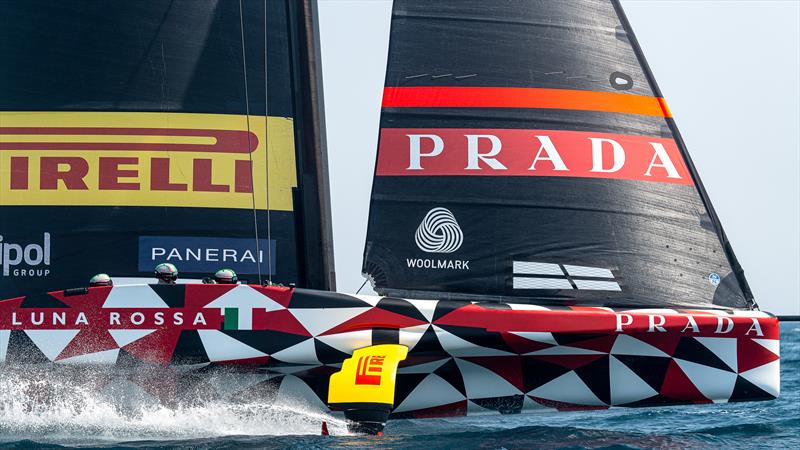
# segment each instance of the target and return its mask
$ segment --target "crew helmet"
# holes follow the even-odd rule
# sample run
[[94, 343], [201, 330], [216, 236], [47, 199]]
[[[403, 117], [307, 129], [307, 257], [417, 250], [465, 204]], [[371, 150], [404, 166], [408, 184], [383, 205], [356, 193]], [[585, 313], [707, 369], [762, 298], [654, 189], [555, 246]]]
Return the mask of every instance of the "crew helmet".
[[157, 279], [161, 282], [171, 284], [177, 280], [178, 276], [178, 271], [175, 265], [168, 263], [161, 263], [155, 267], [154, 274]]
[[95, 275], [90, 279], [89, 284], [90, 287], [107, 286], [113, 286], [113, 281], [111, 277], [107, 274], [104, 273], [100, 273]]
[[215, 273], [213, 277], [214, 281], [218, 284], [237, 284], [238, 278], [236, 272], [231, 269], [224, 268], [219, 270]]

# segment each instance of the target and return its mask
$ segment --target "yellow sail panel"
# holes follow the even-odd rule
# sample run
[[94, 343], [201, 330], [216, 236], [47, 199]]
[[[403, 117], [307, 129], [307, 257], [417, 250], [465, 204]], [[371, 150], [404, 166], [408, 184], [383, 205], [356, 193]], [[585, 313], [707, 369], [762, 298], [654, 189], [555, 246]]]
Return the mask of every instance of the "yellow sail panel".
[[393, 405], [394, 401], [396, 375], [399, 363], [406, 358], [409, 349], [403, 345], [391, 344], [382, 344], [356, 350], [351, 357], [343, 362], [342, 369], [331, 376], [329, 388], [328, 403], [332, 405], [341, 404], [380, 404]]
[[224, 208], [251, 209], [293, 211], [292, 190], [297, 184], [293, 126], [291, 118], [250, 116], [249, 131], [247, 116], [218, 114], [98, 112], [0, 112], [0, 205], [29, 206], [129, 206]]

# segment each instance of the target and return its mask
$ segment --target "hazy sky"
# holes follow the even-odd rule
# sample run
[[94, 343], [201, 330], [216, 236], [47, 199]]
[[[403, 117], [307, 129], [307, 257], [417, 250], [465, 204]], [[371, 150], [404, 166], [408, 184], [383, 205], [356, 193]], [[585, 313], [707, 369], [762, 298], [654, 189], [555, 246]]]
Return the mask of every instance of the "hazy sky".
[[[800, 314], [800, 1], [623, 0], [623, 6], [676, 121], [761, 308], [777, 314]], [[385, 73], [392, 0], [319, 0], [328, 148], [330, 162], [334, 236], [338, 291], [354, 292], [364, 283], [360, 272], [377, 142], [381, 96]]]

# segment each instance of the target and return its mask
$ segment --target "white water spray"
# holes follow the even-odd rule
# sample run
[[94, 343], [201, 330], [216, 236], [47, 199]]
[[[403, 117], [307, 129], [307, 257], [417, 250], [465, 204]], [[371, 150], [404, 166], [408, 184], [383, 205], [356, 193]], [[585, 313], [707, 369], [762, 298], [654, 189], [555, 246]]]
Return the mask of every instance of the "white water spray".
[[331, 434], [347, 434], [344, 421], [303, 406], [300, 402], [286, 402], [271, 403], [258, 399], [233, 400], [220, 398], [200, 401], [194, 398], [176, 405], [166, 405], [141, 391], [123, 390], [120, 385], [108, 384], [108, 374], [83, 371], [66, 372], [61, 367], [41, 370], [1, 370], [0, 375], [0, 435], [22, 439], [49, 440], [95, 440], [99, 441], [192, 439], [225, 436], [252, 436], [320, 434], [322, 421], [327, 422]]

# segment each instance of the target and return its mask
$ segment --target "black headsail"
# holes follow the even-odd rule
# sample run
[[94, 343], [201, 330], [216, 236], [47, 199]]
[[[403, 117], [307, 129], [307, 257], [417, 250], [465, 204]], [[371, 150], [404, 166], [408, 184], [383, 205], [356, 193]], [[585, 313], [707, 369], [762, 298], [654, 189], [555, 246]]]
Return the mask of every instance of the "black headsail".
[[750, 290], [618, 2], [614, 1], [486, 1], [430, 2], [395, 0], [378, 152], [363, 270], [379, 293], [412, 297], [499, 299], [541, 303], [622, 306], [708, 306], [746, 308], [754, 306]]
[[154, 264], [164, 261], [175, 263], [184, 278], [200, 278], [221, 267], [230, 267], [252, 283], [272, 281], [324, 289], [332, 288], [332, 263], [324, 141], [319, 116], [321, 93], [318, 77], [318, 46], [313, 41], [315, 22], [310, 3], [287, 0], [196, 1], [182, 0], [150, 0], [120, 2], [33, 0], [24, 2], [0, 0], [0, 249], [0, 298], [83, 285], [93, 273], [106, 272], [119, 278], [151, 278]]

